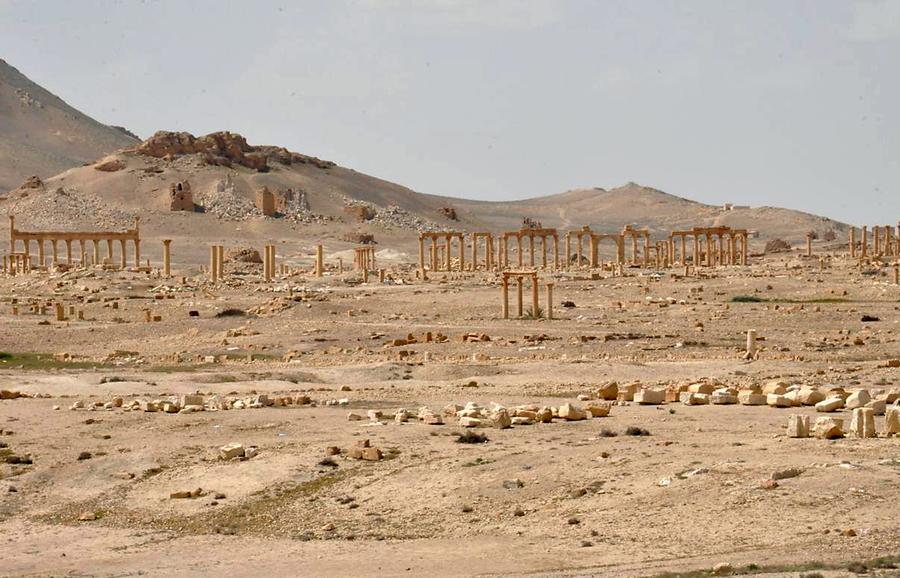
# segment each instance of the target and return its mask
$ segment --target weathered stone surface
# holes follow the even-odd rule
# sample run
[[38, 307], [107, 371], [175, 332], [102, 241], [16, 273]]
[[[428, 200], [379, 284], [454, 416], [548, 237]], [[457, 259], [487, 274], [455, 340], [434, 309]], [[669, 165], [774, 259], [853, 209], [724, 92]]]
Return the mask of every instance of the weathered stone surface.
[[810, 417], [796, 414], [790, 415], [788, 420], [787, 435], [792, 438], [805, 438], [810, 436]]
[[767, 401], [767, 396], [752, 390], [741, 390], [738, 395], [739, 403], [743, 405], [766, 405]]
[[862, 407], [853, 409], [848, 435], [859, 438], [867, 438], [876, 436], [874, 412], [871, 408]]
[[885, 420], [883, 432], [884, 436], [891, 436], [900, 434], [900, 407], [894, 406], [886, 407], [885, 416]]
[[833, 439], [843, 437], [843, 419], [829, 416], [824, 416], [817, 418], [814, 428], [815, 436], [822, 439]]
[[609, 415], [611, 408], [610, 404], [604, 403], [593, 402], [587, 404], [585, 408], [588, 413], [593, 417], [605, 417]]
[[867, 403], [864, 407], [871, 408], [876, 416], [884, 415], [887, 407], [886, 399], [874, 399]]
[[772, 407], [783, 408], [794, 406], [792, 402], [787, 396], [783, 394], [774, 393], [770, 393], [766, 395], [766, 404]]
[[665, 402], [665, 390], [661, 389], [648, 388], [644, 388], [635, 392], [633, 400], [637, 403], [643, 405], [658, 405]]
[[773, 394], [783, 395], [783, 394], [787, 393], [788, 384], [782, 381], [771, 381], [766, 384], [762, 389], [762, 393], [766, 395]]
[[710, 403], [710, 395], [706, 394], [687, 391], [679, 394], [679, 401], [685, 405], [705, 405]]
[[713, 392], [710, 397], [710, 403], [717, 405], [721, 405], [734, 404], [738, 403], [738, 396], [736, 391], [730, 388], [720, 388]]
[[245, 456], [245, 447], [240, 443], [232, 443], [221, 447], [220, 450], [220, 458], [224, 460], [229, 460]]
[[567, 403], [560, 406], [558, 410], [558, 416], [562, 419], [569, 421], [577, 421], [586, 419], [586, 413], [581, 408], [574, 404]]
[[798, 399], [802, 405], [812, 406], [825, 399], [825, 394], [819, 390], [814, 388], [800, 388], [798, 395]]
[[611, 401], [617, 399], [618, 391], [618, 384], [615, 382], [610, 382], [612, 383], [605, 384], [600, 387], [597, 393], [598, 399]]
[[868, 391], [863, 389], [853, 393], [845, 400], [844, 408], [851, 410], [863, 407], [871, 401], [871, 396]]
[[817, 412], [824, 412], [824, 413], [836, 411], [844, 407], [844, 400], [839, 397], [829, 397], [822, 401], [815, 404], [815, 408]]

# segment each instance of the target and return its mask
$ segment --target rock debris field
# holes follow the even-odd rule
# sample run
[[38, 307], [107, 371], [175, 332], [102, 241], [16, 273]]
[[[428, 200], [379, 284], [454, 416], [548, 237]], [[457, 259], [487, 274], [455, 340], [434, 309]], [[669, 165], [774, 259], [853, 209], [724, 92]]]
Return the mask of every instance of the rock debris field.
[[[502, 319], [499, 276], [491, 272], [434, 273], [423, 283], [411, 265], [385, 263], [385, 280], [338, 268], [332, 257], [322, 278], [297, 269], [264, 283], [261, 263], [226, 263], [225, 280], [214, 285], [193, 265], [171, 272], [64, 268], [0, 279], [0, 575], [84, 575], [459, 576], [627, 576], [760, 574], [786, 576], [890, 575], [900, 553], [900, 293], [891, 268], [837, 251], [825, 258], [781, 254], [754, 257], [750, 265], [696, 270], [627, 268], [623, 276], [574, 270], [541, 273], [555, 282], [553, 319]], [[747, 331], [757, 335], [748, 351]]]

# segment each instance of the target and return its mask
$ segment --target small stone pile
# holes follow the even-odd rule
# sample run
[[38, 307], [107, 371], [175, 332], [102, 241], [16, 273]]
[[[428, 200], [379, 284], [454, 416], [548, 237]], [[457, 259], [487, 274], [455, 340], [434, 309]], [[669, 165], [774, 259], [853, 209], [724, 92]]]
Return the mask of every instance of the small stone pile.
[[395, 205], [384, 208], [366, 201], [344, 197], [344, 206], [350, 209], [358, 209], [366, 213], [366, 222], [382, 226], [387, 229], [407, 229], [425, 232], [445, 231], [449, 229], [436, 223], [413, 214]]
[[165, 413], [190, 413], [206, 411], [218, 411], [248, 409], [255, 409], [267, 407], [283, 407], [297, 405], [313, 405], [312, 399], [304, 395], [294, 396], [271, 396], [260, 394], [244, 397], [224, 397], [215, 395], [207, 399], [202, 394], [187, 394], [179, 396], [171, 396], [167, 398], [150, 400], [138, 399], [125, 403], [121, 397], [105, 402], [97, 401], [87, 404], [81, 400], [77, 400], [70, 406], [69, 410], [76, 410], [85, 409], [89, 411], [122, 409], [126, 411], [160, 412]]

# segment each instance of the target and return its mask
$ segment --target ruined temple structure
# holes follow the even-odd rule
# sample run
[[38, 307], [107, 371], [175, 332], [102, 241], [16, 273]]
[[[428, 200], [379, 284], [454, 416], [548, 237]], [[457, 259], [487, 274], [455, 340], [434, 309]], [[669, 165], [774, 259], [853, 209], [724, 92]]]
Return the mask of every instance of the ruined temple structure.
[[[452, 271], [452, 254], [453, 240], [456, 239], [458, 243], [458, 271], [465, 271], [465, 233], [445, 230], [445, 232], [421, 232], [418, 239], [419, 243], [419, 267], [420, 273], [425, 274], [426, 264], [430, 264], [429, 271]], [[426, 241], [430, 242], [428, 255], [429, 259], [426, 263]]]
[[367, 272], [375, 267], [375, 248], [369, 245], [354, 248], [354, 269], [360, 271]]
[[[687, 265], [687, 237], [692, 238], [692, 256], [691, 261], [694, 266], [739, 265], [747, 265], [748, 233], [746, 229], [732, 229], [726, 226], [717, 227], [695, 227], [690, 230], [672, 231], [669, 237], [669, 259], [674, 264], [678, 255], [678, 262], [682, 265]], [[680, 240], [680, 244], [676, 244], [676, 239]]]
[[[650, 246], [650, 233], [648, 228], [636, 229], [631, 225], [626, 225], [622, 231], [623, 241], [630, 237], [631, 241], [631, 258], [630, 262], [633, 266], [641, 264], [645, 267], [649, 265], [649, 261], [648, 257]], [[638, 238], [642, 239], [642, 260], [638, 259]]]
[[508, 296], [510, 280], [515, 280], [517, 293], [517, 317], [521, 318], [525, 316], [523, 300], [524, 284], [525, 279], [530, 281], [531, 288], [532, 306], [527, 315], [534, 319], [544, 317], [548, 319], [553, 319], [553, 307], [552, 303], [553, 283], [546, 283], [546, 310], [541, 310], [539, 302], [539, 280], [536, 270], [512, 270], [514, 271], [503, 271], [501, 281], [501, 314], [504, 319], [509, 319], [509, 303]]
[[171, 183], [169, 190], [169, 209], [172, 211], [186, 211], [191, 212], [195, 211], [195, 206], [193, 201], [193, 197], [189, 181]]
[[584, 241], [587, 240], [589, 253], [588, 266], [592, 268], [602, 267], [602, 263], [599, 256], [599, 244], [605, 240], [611, 240], [615, 245], [615, 257], [614, 264], [625, 265], [624, 234], [596, 233], [591, 230], [589, 226], [585, 225], [581, 229], [567, 232], [565, 240], [565, 247], [567, 258], [567, 263], [571, 262], [571, 243], [574, 238], [576, 245], [576, 263], [580, 268], [584, 263], [584, 255], [583, 251]]
[[[46, 267], [46, 242], [50, 242], [53, 267], [60, 264], [59, 247], [60, 242], [65, 243], [65, 264], [69, 266], [76, 264], [73, 254], [73, 242], [79, 242], [79, 262], [82, 267], [91, 264], [113, 264], [114, 242], [118, 241], [120, 248], [120, 268], [125, 269], [127, 265], [127, 245], [130, 241], [133, 245], [134, 268], [140, 268], [141, 255], [140, 251], [139, 218], [134, 219], [134, 228], [124, 231], [62, 232], [46, 231], [23, 231], [15, 229], [15, 216], [9, 216], [10, 224], [10, 254], [4, 261], [5, 271], [12, 262], [21, 262], [26, 270], [36, 267]], [[37, 261], [33, 261], [32, 242], [37, 242]], [[106, 245], [106, 257], [101, 259], [101, 241]], [[87, 253], [87, 242], [92, 243], [92, 252], [89, 260]], [[21, 240], [23, 250], [18, 253], [18, 244]]]
[[275, 195], [265, 186], [255, 192], [255, 206], [264, 216], [273, 217], [276, 215], [276, 206]]
[[536, 238], [540, 243], [540, 267], [548, 268], [548, 238], [553, 240], [553, 267], [559, 269], [559, 236], [556, 229], [550, 228], [536, 228], [524, 227], [518, 231], [508, 232], [503, 233], [500, 238], [501, 245], [499, 253], [501, 268], [509, 268], [509, 239], [516, 239], [517, 263], [518, 268], [525, 266], [525, 262], [523, 246], [523, 239], [527, 239], [528, 253], [528, 265], [532, 267], [538, 266], [538, 262], [535, 244]]
[[870, 249], [868, 238], [869, 226], [861, 226], [859, 241], [857, 239], [857, 227], [851, 227], [849, 231], [849, 246], [851, 257], [865, 258], [870, 257], [900, 257], [900, 222], [898, 222], [896, 232], [892, 225], [881, 226], [877, 225], [871, 227], [873, 242]]

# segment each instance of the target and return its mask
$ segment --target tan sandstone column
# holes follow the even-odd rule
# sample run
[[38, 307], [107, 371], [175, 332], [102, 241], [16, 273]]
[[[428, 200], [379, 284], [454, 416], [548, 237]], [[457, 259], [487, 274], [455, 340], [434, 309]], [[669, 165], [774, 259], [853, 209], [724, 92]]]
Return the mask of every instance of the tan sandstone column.
[[[319, 244], [316, 248], [316, 264], [315, 277], [322, 277], [324, 273], [324, 254], [323, 245]], [[420, 238], [420, 264], [423, 272], [424, 270], [424, 250], [422, 241]]]
[[217, 247], [211, 244], [210, 249], [209, 274], [209, 278], [212, 283], [216, 283], [218, 280], [218, 262]]
[[849, 238], [850, 252], [851, 258], [855, 258], [857, 253], [856, 248], [856, 228], [853, 226], [851, 226], [849, 232]]
[[554, 283], [546, 283], [546, 319], [553, 319], [553, 291]]
[[867, 258], [867, 251], [868, 235], [867, 226], [864, 225], [862, 228], [861, 241], [861, 258]]
[[502, 303], [501, 311], [503, 319], [509, 319], [509, 313], [508, 292], [509, 286], [508, 277], [504, 274], [502, 278], [501, 291], [501, 305]]
[[517, 317], [521, 318], [524, 314], [523, 303], [523, 280], [521, 276], [516, 276], [517, 288]]
[[170, 259], [171, 255], [170, 251], [171, 239], [164, 239], [163, 242], [163, 274], [166, 278], [171, 276], [171, 263]]

